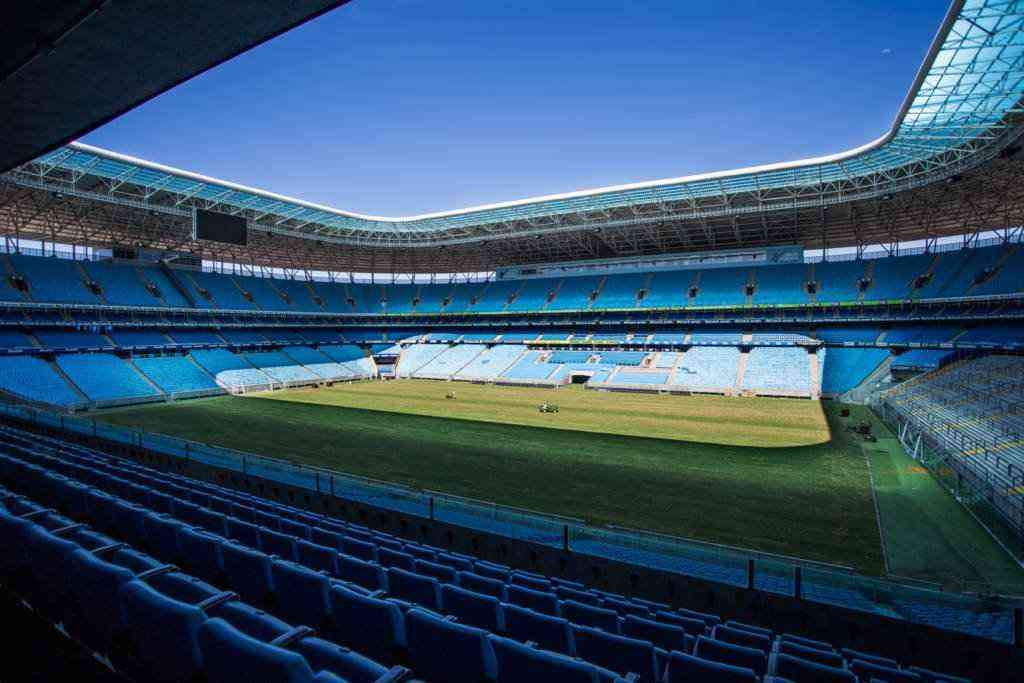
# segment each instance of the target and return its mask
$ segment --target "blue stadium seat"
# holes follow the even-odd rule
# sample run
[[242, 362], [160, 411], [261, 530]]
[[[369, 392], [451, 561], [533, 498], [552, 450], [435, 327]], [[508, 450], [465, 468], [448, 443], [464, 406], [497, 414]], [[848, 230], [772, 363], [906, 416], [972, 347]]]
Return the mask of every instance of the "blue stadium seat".
[[557, 596], [553, 593], [538, 591], [515, 585], [507, 585], [506, 590], [506, 598], [509, 603], [530, 609], [534, 611], [559, 617], [559, 602]]
[[445, 613], [454, 616], [461, 623], [494, 632], [500, 631], [502, 627], [500, 600], [496, 597], [474, 592], [449, 584], [445, 584], [441, 586], [443, 608]]
[[631, 638], [649, 641], [663, 650], [670, 651], [691, 652], [694, 644], [694, 638], [681, 627], [631, 615], [627, 615], [621, 623], [622, 634]]
[[371, 591], [387, 590], [386, 570], [378, 564], [340, 554], [338, 554], [338, 577], [343, 580], [360, 586]]
[[417, 675], [433, 681], [444, 681], [448, 683], [480, 683], [486, 680], [493, 680], [496, 675], [495, 657], [486, 631], [452, 622], [438, 615], [419, 609], [413, 609], [406, 616], [407, 646], [412, 666]]
[[[788, 655], [780, 654], [775, 657], [774, 674], [797, 683], [857, 683], [859, 677], [847, 669], [832, 667]], [[898, 680], [919, 680], [915, 677], [911, 679], [882, 679], [894, 683]], [[870, 677], [866, 677], [861, 680], [870, 680]]]
[[222, 538], [201, 530], [185, 528], [178, 533], [178, 543], [181, 554], [190, 570], [198, 576], [211, 581], [217, 581], [223, 572], [223, 563], [221, 549], [224, 542]]
[[441, 609], [440, 594], [440, 583], [433, 577], [424, 576], [395, 567], [390, 567], [387, 571], [389, 596], [407, 602], [436, 611]]
[[419, 574], [432, 577], [443, 583], [453, 583], [457, 581], [457, 571], [449, 566], [419, 559], [414, 561], [414, 571]]
[[119, 603], [120, 589], [134, 579], [134, 573], [123, 567], [108, 563], [86, 551], [80, 549], [70, 555], [67, 567], [67, 578], [69, 597], [69, 607], [64, 611], [63, 624], [70, 635], [99, 652], [106, 654], [124, 630]]
[[225, 573], [229, 578], [232, 590], [236, 591], [248, 602], [255, 604], [263, 604], [273, 592], [273, 584], [271, 576], [271, 558], [265, 553], [232, 543], [225, 543], [221, 549]]
[[675, 612], [660, 611], [656, 613], [656, 620], [660, 622], [667, 623], [680, 627], [688, 634], [695, 637], [703, 635], [708, 631], [707, 623], [703, 620], [680, 614]]
[[569, 600], [595, 607], [601, 607], [601, 597], [588, 591], [562, 585], [559, 585], [556, 589], [556, 593], [562, 601]]
[[[414, 571], [415, 559], [412, 555], [402, 552], [395, 551], [388, 548], [376, 548], [376, 555], [377, 561], [383, 566], [399, 568], [408, 571]], [[360, 555], [353, 555], [373, 562], [375, 553], [372, 551], [368, 553], [364, 552]], [[348, 554], [349, 543], [346, 541], [344, 552]], [[363, 545], [373, 548], [372, 544], [367, 543]]]
[[269, 642], [291, 631], [292, 627], [285, 622], [257, 608], [238, 600], [230, 600], [205, 611], [211, 617], [217, 617], [225, 620], [234, 628], [251, 637], [265, 642]]
[[759, 676], [765, 675], [768, 665], [768, 659], [765, 653], [758, 649], [747, 647], [705, 637], [701, 637], [696, 640], [693, 654], [701, 658], [752, 670]]
[[566, 654], [573, 654], [572, 635], [569, 622], [565, 619], [535, 612], [525, 608], [507, 604], [503, 604], [502, 609], [506, 635], [520, 641], [536, 643], [540, 648]]
[[758, 677], [752, 670], [714, 662], [680, 652], [672, 652], [669, 656], [664, 678], [664, 683], [691, 683], [695, 681], [702, 683], [757, 683]]
[[637, 680], [647, 683], [655, 683], [661, 679], [658, 665], [659, 657], [658, 652], [651, 642], [605, 632], [599, 629], [581, 626], [573, 626], [573, 634], [576, 656], [595, 664], [609, 669], [623, 676], [634, 674], [638, 676]]
[[619, 617], [615, 611], [588, 605], [571, 600], [561, 602], [561, 614], [572, 623], [601, 629], [609, 633], [619, 633]]
[[311, 530], [311, 541], [320, 545], [329, 547], [338, 551], [342, 551], [342, 544], [344, 537], [342, 533], [314, 526]]
[[474, 573], [486, 577], [500, 580], [505, 583], [510, 575], [511, 571], [509, 567], [486, 561], [479, 561], [474, 564]]
[[495, 656], [497, 670], [496, 683], [520, 683], [524, 681], [533, 681], [537, 683], [597, 683], [599, 679], [596, 667], [564, 655], [537, 649], [512, 640], [491, 635], [490, 640]]
[[780, 639], [776, 650], [781, 654], [786, 654], [806, 660], [813, 661], [828, 666], [841, 668], [845, 665], [843, 657], [833, 651], [828, 651], [815, 647], [809, 647], [794, 641]]
[[261, 549], [266, 553], [285, 560], [293, 561], [297, 559], [296, 554], [296, 539], [290, 535], [264, 528], [260, 530], [261, 545]]
[[197, 640], [197, 631], [207, 617], [200, 608], [170, 599], [140, 581], [131, 581], [123, 586], [120, 592], [120, 601], [125, 623], [130, 635], [134, 656], [128, 665], [131, 670], [142, 671], [146, 680], [173, 682], [183, 681], [197, 675], [202, 663]]
[[227, 537], [235, 541], [239, 544], [257, 550], [261, 548], [260, 541], [260, 526], [229, 517], [227, 528]]
[[312, 683], [315, 679], [314, 673], [302, 655], [255, 639], [239, 631], [222, 619], [213, 618], [202, 624], [196, 634], [206, 676], [211, 681], [246, 683], [257, 681], [280, 681], [290, 683]]
[[545, 592], [549, 592], [554, 590], [550, 580], [546, 577], [519, 571], [513, 571], [509, 578], [508, 582], [513, 585], [522, 586], [536, 591]]
[[337, 576], [339, 571], [338, 561], [339, 555], [337, 550], [300, 539], [297, 543], [298, 562], [301, 564], [312, 569], [326, 572], [332, 576]]
[[717, 640], [748, 647], [760, 650], [767, 655], [771, 650], [771, 640], [766, 636], [748, 631], [729, 627], [722, 625], [717, 625], [712, 632], [712, 637]]
[[458, 578], [458, 584], [462, 587], [473, 592], [491, 595], [501, 600], [505, 600], [505, 583], [498, 579], [481, 576], [473, 572], [464, 571], [459, 573]]
[[397, 650], [406, 646], [405, 623], [402, 611], [396, 603], [363, 594], [336, 584], [330, 590], [331, 609], [334, 620], [329, 632], [338, 636], [338, 640], [373, 658], [385, 661], [393, 659]]
[[408, 671], [401, 667], [387, 668], [373, 660], [345, 647], [314, 637], [305, 637], [292, 647], [298, 652], [303, 655], [314, 671], [326, 671], [341, 678], [347, 683], [370, 683], [405, 680], [408, 676]]
[[970, 683], [970, 679], [962, 677], [952, 676], [917, 666], [912, 666], [907, 670], [918, 675], [923, 683]]
[[[886, 666], [862, 659], [855, 659], [848, 664], [849, 671], [861, 680], [877, 680], [889, 683], [909, 683], [921, 681], [920, 675], [908, 670], [902, 670], [895, 666]], [[781, 660], [789, 657], [781, 654], [778, 658], [781, 666]]]
[[272, 580], [277, 601], [277, 610], [282, 617], [294, 623], [318, 628], [327, 621], [330, 611], [330, 602], [329, 598], [330, 582], [327, 576], [296, 563], [284, 561], [275, 561], [271, 567]]

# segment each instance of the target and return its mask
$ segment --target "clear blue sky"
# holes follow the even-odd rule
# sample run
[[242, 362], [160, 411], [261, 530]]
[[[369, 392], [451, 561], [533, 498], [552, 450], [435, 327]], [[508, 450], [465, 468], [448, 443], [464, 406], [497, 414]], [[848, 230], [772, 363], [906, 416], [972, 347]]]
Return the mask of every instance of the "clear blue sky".
[[947, 9], [947, 0], [711, 0], [618, 0], [357, 0], [182, 85], [84, 138], [85, 142], [170, 165], [349, 210], [386, 215], [406, 215], [560, 192], [780, 161], [839, 151], [871, 141], [888, 128]]

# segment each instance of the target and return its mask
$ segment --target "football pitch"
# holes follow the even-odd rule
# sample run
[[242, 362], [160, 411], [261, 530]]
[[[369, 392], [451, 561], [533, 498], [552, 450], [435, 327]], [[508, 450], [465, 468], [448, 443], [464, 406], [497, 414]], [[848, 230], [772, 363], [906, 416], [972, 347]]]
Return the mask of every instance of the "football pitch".
[[[871, 574], [885, 573], [887, 552], [890, 573], [944, 582], [983, 581], [1014, 582], [1020, 577], [1016, 567], [952, 499], [926, 476], [911, 475], [913, 464], [888, 437], [870, 447], [847, 429], [850, 422], [874, 418], [868, 410], [854, 407], [849, 418], [839, 417], [839, 405], [803, 400], [609, 393], [570, 387], [555, 390], [413, 380], [400, 380], [215, 398], [116, 409], [97, 414], [105, 421], [416, 487], [583, 519], [846, 565]], [[558, 405], [559, 413], [542, 415], [537, 407], [545, 401]]]

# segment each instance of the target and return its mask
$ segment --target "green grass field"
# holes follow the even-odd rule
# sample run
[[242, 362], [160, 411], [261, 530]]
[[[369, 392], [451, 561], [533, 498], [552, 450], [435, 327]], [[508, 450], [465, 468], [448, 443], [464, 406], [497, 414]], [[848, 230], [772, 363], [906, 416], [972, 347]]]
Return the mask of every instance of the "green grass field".
[[[388, 383], [367, 382], [239, 397], [226, 397], [116, 409], [98, 415], [106, 421], [408, 485], [537, 510], [851, 566], [868, 573], [882, 574], [885, 565], [869, 475], [869, 454], [876, 478], [883, 478], [893, 495], [878, 499], [893, 564], [894, 529], [912, 530], [907, 517], [925, 510], [936, 520], [954, 519], [958, 504], [938, 488], [909, 509], [900, 508], [901, 480], [887, 475], [899, 455], [886, 452], [890, 466], [848, 431], [835, 405], [799, 400], [603, 393], [574, 388], [553, 390], [402, 380]], [[936, 573], [925, 567], [928, 555], [949, 555], [947, 544], [962, 539], [929, 531], [892, 573], [941, 579], [973, 579], [1006, 569], [979, 528], [959, 518], [964, 537], [985, 548], [989, 563], [979, 568], [964, 558], [946, 560]], [[544, 400], [559, 404], [559, 414], [541, 415], [535, 407]], [[862, 419], [869, 413], [858, 409], [850, 419]], [[448, 390], [456, 391], [457, 400], [444, 400]]]

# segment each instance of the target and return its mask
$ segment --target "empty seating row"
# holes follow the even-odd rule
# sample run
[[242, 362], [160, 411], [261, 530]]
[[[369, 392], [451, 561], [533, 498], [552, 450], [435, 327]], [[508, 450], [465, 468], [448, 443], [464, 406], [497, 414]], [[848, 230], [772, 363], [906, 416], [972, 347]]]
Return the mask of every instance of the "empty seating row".
[[[600, 667], [575, 663], [589, 672], [577, 680], [605, 680], [600, 669], [640, 675], [640, 680], [685, 680], [699, 670], [713, 677], [740, 663], [738, 680], [759, 680], [781, 666], [788, 673], [809, 670], [794, 680], [814, 680], [824, 659], [835, 666], [824, 674], [847, 676], [828, 680], [858, 680], [849, 674], [871, 656], [845, 652], [827, 656], [780, 650], [783, 640], [766, 629], [735, 623], [720, 624], [716, 617], [588, 590], [583, 586], [423, 547], [300, 512], [303, 519], [320, 522], [317, 527], [276, 517], [277, 533], [268, 529], [241, 531], [281, 552], [282, 560], [270, 559], [269, 581], [284, 579], [291, 604], [286, 609], [303, 624], [325, 619], [324, 592], [345, 605], [338, 610], [360, 614], [357, 631], [346, 635], [371, 649], [377, 640], [408, 651], [418, 673], [437, 680], [478, 680], [482, 677], [507, 680], [499, 670], [511, 671], [510, 659], [551, 673], [571, 666], [563, 655], [576, 655]], [[260, 520], [274, 525], [274, 517], [265, 512], [256, 520], [258, 509], [285, 509], [267, 502], [257, 508], [255, 499], [210, 485], [182, 486], [188, 480], [163, 475], [165, 495], [147, 499], [174, 508], [174, 512], [223, 530], [230, 516], [199, 507], [198, 503], [243, 499], [253, 503], [250, 527]], [[315, 589], [328, 581], [289, 567], [304, 560], [331, 575], [334, 562], [345, 556], [329, 548], [364, 554], [365, 560], [345, 562], [370, 588], [359, 583]], [[457, 662], [436, 655], [436, 642], [451, 643], [456, 651], [469, 653]], [[147, 481], [145, 469], [126, 462], [106, 462], [109, 471], [131, 472]], [[188, 540], [188, 557], [201, 557], [195, 532], [177, 536]], [[928, 680], [886, 661], [889, 669], [907, 677], [892, 680]], [[551, 653], [528, 648], [515, 640], [541, 643]], [[370, 623], [381, 626], [370, 639], [365, 632]], [[389, 563], [374, 566], [371, 557]], [[217, 490], [223, 497], [196, 489]], [[367, 595], [369, 589], [386, 592]]]

